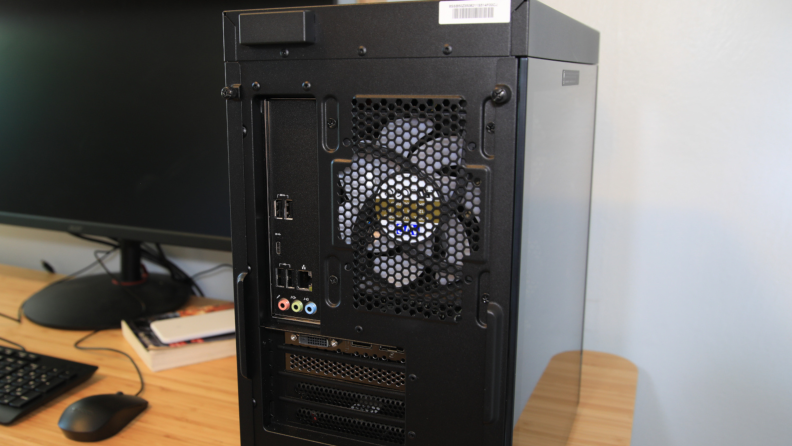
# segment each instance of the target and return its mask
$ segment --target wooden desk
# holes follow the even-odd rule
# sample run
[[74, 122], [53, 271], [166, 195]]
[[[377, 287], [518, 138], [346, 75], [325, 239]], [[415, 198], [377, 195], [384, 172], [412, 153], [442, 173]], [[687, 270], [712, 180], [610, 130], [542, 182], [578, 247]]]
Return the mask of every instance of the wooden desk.
[[626, 446], [630, 444], [638, 371], [631, 362], [618, 356], [599, 352], [585, 351], [583, 355], [583, 369], [579, 405], [574, 419], [569, 418], [569, 399], [575, 396], [564, 387], [569, 383], [570, 370], [580, 362], [572, 355], [562, 353], [553, 358], [541, 378], [515, 427], [513, 445], [518, 446]]
[[[101, 443], [108, 445], [239, 445], [239, 433], [235, 357], [155, 373], [150, 372], [142, 362], [138, 361], [145, 378], [146, 388], [142, 396], [150, 403], [149, 408], [117, 435]], [[629, 362], [617, 356], [588, 351], [584, 355], [583, 387], [580, 404], [569, 438], [560, 439], [546, 427], [552, 425], [552, 420], [526, 417], [529, 411], [524, 412], [515, 430], [515, 446], [531, 446], [564, 444], [570, 446], [629, 446], [638, 369]], [[135, 371], [127, 359], [113, 352], [81, 351], [73, 348], [73, 343], [89, 332], [54, 330], [38, 326], [26, 320], [18, 324], [0, 317], [0, 336], [17, 342], [34, 352], [96, 365], [100, 368], [90, 380], [33, 413], [12, 426], [0, 426], [0, 444], [32, 446], [82, 444], [65, 439], [56, 423], [64, 409], [74, 401], [91, 395], [121, 391], [134, 394], [139, 386]], [[24, 299], [60, 276], [0, 264], [0, 312], [13, 316]], [[118, 330], [103, 332], [88, 340], [84, 345], [117, 348], [138, 359]], [[540, 411], [547, 402], [540, 398], [529, 401], [529, 410]], [[552, 377], [547, 371], [540, 382], [553, 386]], [[548, 369], [555, 365], [563, 368], [564, 362], [555, 360]]]
[[[236, 360], [232, 357], [156, 373], [151, 372], [122, 337], [120, 330], [109, 330], [98, 334], [81, 345], [110, 347], [122, 350], [135, 358], [144, 375], [146, 388], [141, 396], [149, 402], [149, 408], [119, 433], [101, 443], [109, 445], [239, 445], [239, 431], [236, 374]], [[67, 405], [77, 400], [92, 395], [122, 391], [134, 395], [140, 384], [130, 360], [116, 353], [100, 351], [81, 351], [73, 348], [73, 343], [89, 332], [55, 330], [42, 327], [24, 319], [21, 325], [0, 317], [0, 336], [22, 344], [30, 351], [100, 366], [91, 379], [11, 426], [0, 426], [0, 445], [27, 446], [83, 444], [66, 439], [56, 424]], [[0, 265], [0, 312], [15, 316], [18, 307], [26, 298], [60, 276], [24, 269]]]

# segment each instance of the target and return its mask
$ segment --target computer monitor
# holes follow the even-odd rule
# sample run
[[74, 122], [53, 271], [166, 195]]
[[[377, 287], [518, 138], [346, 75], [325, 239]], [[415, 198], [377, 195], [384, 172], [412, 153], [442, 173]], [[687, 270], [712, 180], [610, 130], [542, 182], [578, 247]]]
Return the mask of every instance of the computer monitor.
[[[156, 2], [148, 0], [122, 1], [60, 0], [39, 2], [4, 2], [0, 11], [0, 223], [114, 238], [121, 251], [121, 271], [112, 279], [105, 274], [78, 278], [53, 285], [32, 296], [24, 305], [25, 316], [38, 324], [65, 329], [92, 329], [118, 327], [121, 319], [173, 310], [190, 295], [189, 283], [161, 274], [147, 274], [141, 266], [141, 242], [150, 242], [220, 250], [231, 249], [225, 107], [219, 91], [225, 85], [222, 40], [222, 10], [290, 6], [294, 2], [265, 0]], [[306, 4], [329, 4], [333, 1], [307, 0]]]

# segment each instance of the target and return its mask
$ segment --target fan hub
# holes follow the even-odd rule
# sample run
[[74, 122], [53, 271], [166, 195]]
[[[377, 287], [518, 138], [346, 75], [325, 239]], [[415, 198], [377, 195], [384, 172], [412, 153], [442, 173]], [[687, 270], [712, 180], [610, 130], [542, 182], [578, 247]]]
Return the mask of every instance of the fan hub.
[[376, 195], [375, 202], [375, 211], [383, 232], [391, 239], [395, 241], [414, 243], [422, 242], [433, 233], [440, 223], [441, 205], [440, 195], [429, 179], [422, 179], [413, 174], [400, 173], [391, 176], [381, 186]]

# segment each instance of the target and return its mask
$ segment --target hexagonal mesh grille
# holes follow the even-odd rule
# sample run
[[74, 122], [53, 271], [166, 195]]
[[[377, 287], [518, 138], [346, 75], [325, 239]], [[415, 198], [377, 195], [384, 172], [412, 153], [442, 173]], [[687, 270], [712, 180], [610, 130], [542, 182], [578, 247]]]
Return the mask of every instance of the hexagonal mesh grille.
[[363, 412], [382, 415], [399, 418], [404, 418], [405, 414], [405, 409], [404, 402], [399, 400], [354, 392], [347, 391], [330, 387], [316, 385], [305, 383], [297, 383], [295, 386], [295, 392], [301, 398], [307, 400], [355, 410]]
[[300, 423], [312, 426], [352, 435], [393, 443], [404, 443], [405, 437], [403, 428], [341, 416], [301, 408], [297, 410], [295, 414]]
[[405, 372], [388, 370], [372, 367], [365, 367], [353, 364], [296, 354], [286, 353], [286, 362], [290, 371], [298, 372], [349, 381], [400, 390], [404, 390], [406, 379]]
[[353, 307], [363, 310], [443, 320], [458, 321], [462, 311], [462, 266], [464, 258], [479, 249], [482, 208], [482, 179], [465, 170], [465, 151], [476, 147], [465, 143], [466, 103], [462, 98], [382, 98], [358, 97], [352, 100], [353, 139], [355, 152], [350, 165], [338, 173], [337, 220], [340, 238], [354, 249]]

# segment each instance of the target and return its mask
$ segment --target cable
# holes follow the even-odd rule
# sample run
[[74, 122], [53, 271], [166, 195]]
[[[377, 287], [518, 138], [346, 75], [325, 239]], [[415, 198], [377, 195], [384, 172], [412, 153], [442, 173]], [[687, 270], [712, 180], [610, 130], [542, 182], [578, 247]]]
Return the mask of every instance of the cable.
[[51, 285], [59, 284], [60, 283], [71, 280], [82, 274], [83, 274], [102, 262], [111, 254], [118, 250], [118, 248], [114, 248], [107, 251], [101, 251], [105, 253], [100, 259], [95, 260], [85, 267], [67, 276], [52, 283]]
[[107, 245], [117, 248], [120, 246], [116, 243], [113, 243], [105, 241], [91, 237], [83, 235], [78, 233], [74, 233], [70, 232], [69, 234], [75, 237], [88, 241], [92, 242]]
[[25, 347], [20, 344], [17, 343], [4, 338], [0, 337], [0, 341], [2, 341], [13, 345], [19, 347], [22, 351], [26, 351]]
[[121, 354], [127, 357], [132, 363], [138, 375], [140, 382], [140, 387], [139, 391], [134, 396], [139, 396], [144, 390], [144, 379], [140, 370], [138, 366], [132, 357], [126, 353], [122, 351], [116, 349], [104, 347], [83, 347], [79, 345], [79, 344], [87, 339], [103, 330], [95, 330], [74, 343], [74, 347], [80, 350], [89, 351], [89, 350], [102, 351], [109, 351]]
[[[98, 253], [108, 253], [111, 251], [94, 250], [94, 256], [97, 260], [99, 264], [109, 277], [110, 277], [118, 283], [122, 283], [119, 279], [114, 276], [106, 266], [102, 260], [98, 255]], [[120, 286], [122, 288], [136, 300], [137, 300], [141, 307], [143, 313], [145, 313], [147, 308], [145, 302], [135, 293], [126, 286]]]
[[201, 271], [191, 276], [191, 279], [195, 279], [202, 276], [223, 268], [233, 268], [232, 264], [222, 263], [203, 271]]
[[[159, 243], [155, 243], [155, 248], [150, 247], [144, 243], [140, 243], [140, 249], [141, 259], [147, 260], [164, 268], [169, 272], [171, 277], [174, 281], [181, 282], [187, 285], [199, 296], [204, 296], [204, 292], [196, 282], [185, 272], [179, 267], [167, 258]], [[110, 242], [76, 233], [70, 233], [71, 235], [84, 240], [109, 246], [116, 248], [121, 248], [117, 239], [109, 238], [114, 242]]]
[[7, 315], [3, 313], [0, 313], [0, 317], [2, 317], [8, 319], [17, 323], [21, 323], [22, 319], [22, 305], [19, 306], [17, 313], [17, 317], [15, 318], [11, 316]]
[[190, 276], [179, 267], [167, 258], [159, 243], [155, 243], [155, 247], [156, 251], [144, 244], [141, 244], [141, 253], [143, 257], [167, 269], [170, 273], [173, 280], [184, 283], [191, 287], [197, 296], [204, 296], [203, 290], [200, 287]]
[[[71, 280], [93, 268], [95, 266], [101, 261], [95, 260], [87, 266], [65, 277], [53, 282], [48, 285], [52, 286]], [[22, 309], [25, 302], [24, 300], [20, 305], [17, 312], [17, 317], [15, 318], [4, 313], [0, 313], [0, 317], [2, 317], [21, 324], [22, 320]], [[101, 260], [103, 260], [108, 256], [117, 250], [117, 248], [115, 248], [105, 252], [107, 253], [103, 256], [102, 256]]]

